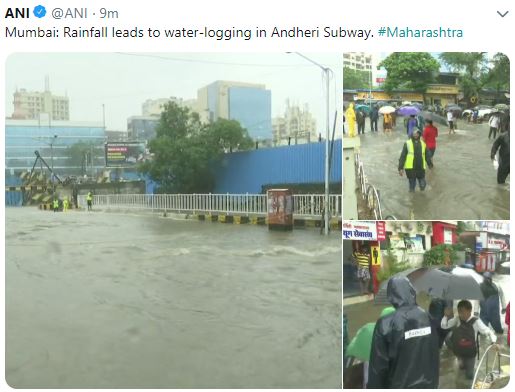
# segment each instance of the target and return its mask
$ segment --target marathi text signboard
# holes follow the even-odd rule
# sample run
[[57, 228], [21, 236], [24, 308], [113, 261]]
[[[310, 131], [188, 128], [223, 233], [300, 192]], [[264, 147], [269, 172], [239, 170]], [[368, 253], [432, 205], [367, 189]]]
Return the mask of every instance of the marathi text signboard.
[[132, 167], [146, 159], [146, 151], [144, 143], [134, 142], [120, 142], [118, 143], [106, 143], [105, 147], [106, 167]]
[[377, 221], [376, 224], [377, 235], [377, 239], [378, 241], [382, 241], [386, 240], [386, 231], [385, 222], [383, 221]]
[[376, 222], [352, 221], [342, 222], [342, 231], [343, 239], [348, 240], [377, 241], [377, 229]]

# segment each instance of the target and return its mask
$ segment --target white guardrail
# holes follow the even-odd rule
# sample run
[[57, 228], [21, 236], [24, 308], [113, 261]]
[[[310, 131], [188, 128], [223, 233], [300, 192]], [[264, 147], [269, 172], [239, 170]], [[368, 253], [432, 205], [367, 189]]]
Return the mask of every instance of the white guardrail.
[[[355, 164], [362, 198], [370, 210], [374, 215], [374, 220], [383, 220], [382, 209], [379, 194], [374, 186], [369, 183], [367, 177], [365, 173], [364, 166], [360, 158], [360, 154], [355, 154]], [[394, 219], [396, 217], [391, 217]]]
[[[184, 213], [219, 213], [230, 214], [267, 215], [267, 196], [263, 194], [119, 194], [115, 195], [93, 195], [93, 208], [110, 209], [130, 209], [160, 211]], [[293, 195], [294, 215], [319, 217], [323, 214], [324, 195]], [[341, 207], [342, 199], [341, 195], [329, 195], [329, 209], [331, 217], [341, 217]], [[86, 208], [86, 195], [79, 195], [78, 200], [79, 207]]]

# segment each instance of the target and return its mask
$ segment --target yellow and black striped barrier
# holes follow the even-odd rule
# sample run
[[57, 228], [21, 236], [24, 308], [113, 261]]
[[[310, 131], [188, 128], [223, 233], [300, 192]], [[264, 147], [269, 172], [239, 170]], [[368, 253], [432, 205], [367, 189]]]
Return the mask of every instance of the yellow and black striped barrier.
[[[206, 221], [240, 225], [244, 224], [257, 225], [267, 225], [268, 221], [267, 217], [261, 216], [249, 216], [217, 214], [196, 214], [189, 216], [193, 219], [197, 219], [200, 221]], [[322, 221], [310, 218], [296, 218], [294, 221], [294, 227], [299, 228], [319, 228], [323, 226]], [[330, 228], [333, 230], [341, 229], [341, 221], [338, 219], [331, 219], [330, 224]]]

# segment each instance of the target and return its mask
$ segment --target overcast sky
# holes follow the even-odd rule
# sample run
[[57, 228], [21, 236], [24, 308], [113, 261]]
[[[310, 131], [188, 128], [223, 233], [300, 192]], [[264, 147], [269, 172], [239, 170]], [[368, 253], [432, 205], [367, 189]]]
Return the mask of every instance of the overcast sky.
[[[67, 95], [70, 100], [70, 121], [93, 121], [102, 122], [102, 103], [106, 109], [106, 126], [108, 130], [126, 130], [127, 118], [133, 115], [141, 115], [141, 106], [145, 100], [175, 96], [185, 99], [197, 98], [197, 89], [217, 80], [226, 80], [265, 84], [272, 93], [272, 117], [284, 113], [286, 99], [302, 105], [306, 102], [317, 121], [317, 127], [321, 132], [325, 127], [325, 97], [322, 70], [295, 54], [280, 53], [270, 54], [221, 54], [171, 53], [147, 54], [101, 53], [40, 53], [10, 55], [6, 65], [6, 115], [11, 117], [13, 110], [13, 93], [18, 89], [24, 88], [30, 91], [44, 91], [45, 75], [50, 77], [50, 90], [57, 95]], [[333, 69], [334, 75], [330, 85], [331, 113], [331, 124], [337, 99], [337, 107], [341, 108], [342, 58], [341, 53], [302, 53], [320, 63]]]

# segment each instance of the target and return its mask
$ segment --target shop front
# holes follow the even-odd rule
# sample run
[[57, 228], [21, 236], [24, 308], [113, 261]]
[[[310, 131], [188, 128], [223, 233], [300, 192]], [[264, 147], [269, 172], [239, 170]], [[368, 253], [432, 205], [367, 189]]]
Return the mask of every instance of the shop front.
[[501, 234], [488, 232], [467, 232], [460, 235], [460, 240], [467, 245], [467, 261], [474, 266], [475, 270], [480, 273], [487, 272], [496, 272], [499, 268], [501, 263], [509, 261], [509, 236]]
[[428, 222], [420, 221], [416, 222], [412, 221], [388, 221], [386, 225], [387, 239], [383, 246], [385, 250], [389, 248], [398, 262], [407, 262], [413, 267], [418, 267], [422, 265], [425, 251], [431, 248], [431, 238], [433, 231], [432, 222]]
[[455, 85], [441, 84], [430, 84], [426, 90], [425, 99], [426, 104], [434, 105], [438, 105], [444, 107], [449, 104], [457, 104], [460, 92], [459, 91], [459, 86]]
[[457, 228], [457, 225], [452, 223], [444, 222], [436, 221], [438, 222], [433, 222], [433, 232], [431, 244], [433, 246], [439, 245], [443, 244], [448, 245], [456, 244], [458, 241], [458, 236], [456, 232]]

